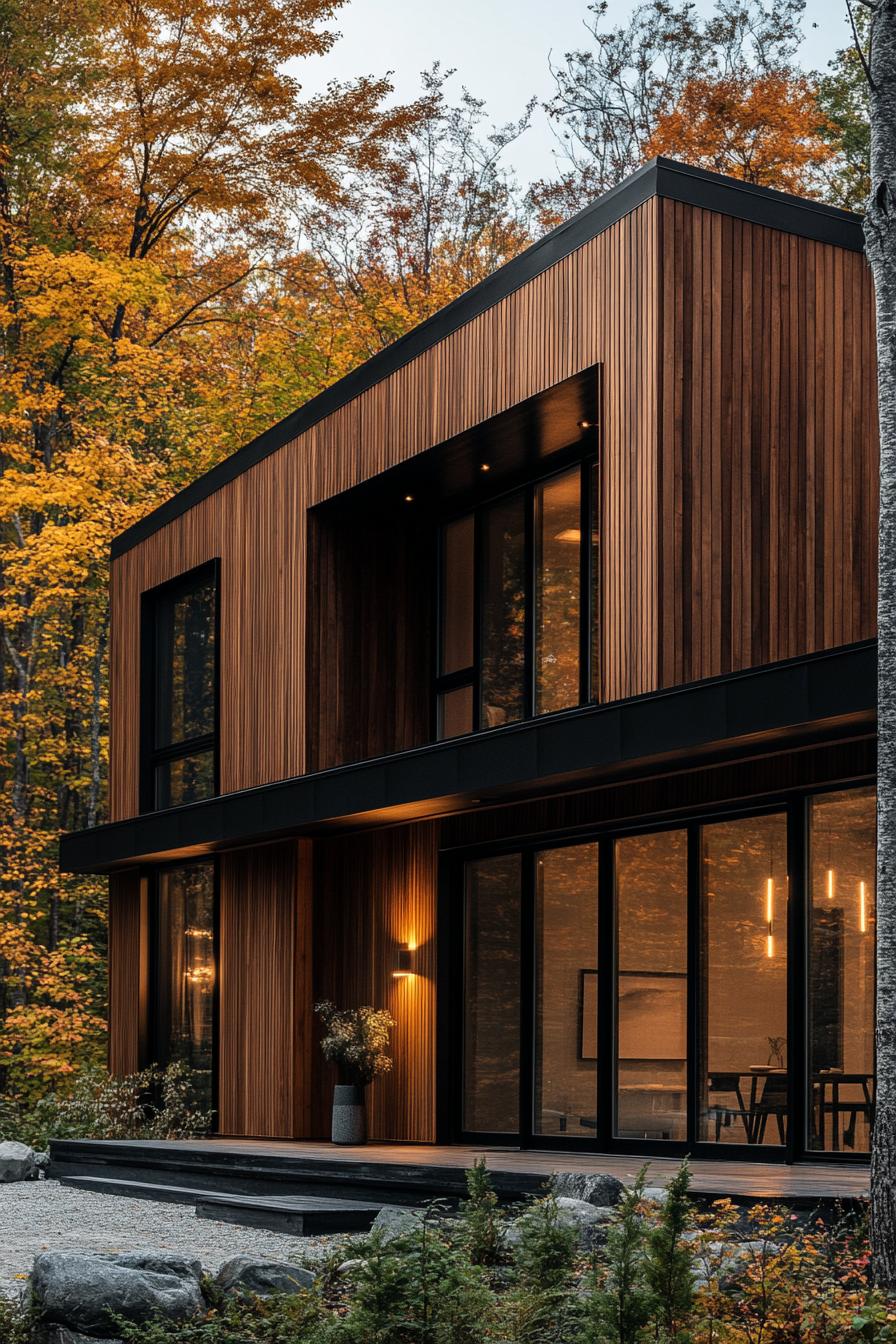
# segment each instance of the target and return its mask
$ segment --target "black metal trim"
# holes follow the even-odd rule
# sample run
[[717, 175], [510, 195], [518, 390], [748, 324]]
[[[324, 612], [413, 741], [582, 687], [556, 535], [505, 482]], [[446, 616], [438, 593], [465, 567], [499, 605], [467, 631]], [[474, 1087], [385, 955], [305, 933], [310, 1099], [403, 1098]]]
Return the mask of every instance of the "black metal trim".
[[384, 810], [432, 801], [431, 816], [478, 800], [500, 801], [592, 786], [650, 766], [680, 769], [705, 762], [715, 752], [755, 754], [761, 741], [778, 748], [871, 733], [874, 729], [877, 687], [875, 641], [867, 642], [610, 704], [582, 707], [363, 762], [322, 771], [68, 834], [60, 841], [60, 866], [65, 872], [102, 872], [202, 845], [222, 849], [318, 830], [337, 822], [361, 824], [367, 812], [382, 820]]
[[860, 216], [836, 208], [747, 183], [658, 157], [423, 323], [243, 447], [114, 539], [110, 553], [114, 560], [340, 408], [563, 259], [655, 195], [858, 252], [865, 250]]

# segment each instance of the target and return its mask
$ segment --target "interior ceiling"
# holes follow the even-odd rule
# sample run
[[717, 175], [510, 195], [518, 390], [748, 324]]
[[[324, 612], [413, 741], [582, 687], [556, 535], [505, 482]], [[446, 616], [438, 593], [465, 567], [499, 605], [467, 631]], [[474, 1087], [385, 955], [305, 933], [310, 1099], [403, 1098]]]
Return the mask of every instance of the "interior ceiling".
[[589, 442], [597, 449], [599, 438], [599, 366], [593, 366], [477, 425], [471, 429], [325, 502], [320, 509], [338, 508], [342, 512], [353, 508], [380, 515], [415, 504], [423, 510], [448, 503], [461, 505], [492, 494], [529, 475], [553, 455]]

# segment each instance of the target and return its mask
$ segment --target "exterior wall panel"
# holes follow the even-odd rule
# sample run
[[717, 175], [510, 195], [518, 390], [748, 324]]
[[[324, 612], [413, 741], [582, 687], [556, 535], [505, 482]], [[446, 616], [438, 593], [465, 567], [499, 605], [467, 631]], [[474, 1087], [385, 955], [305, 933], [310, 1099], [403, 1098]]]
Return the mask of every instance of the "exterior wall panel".
[[146, 1062], [148, 947], [148, 904], [147, 885], [138, 870], [127, 870], [110, 876], [108, 926], [109, 1040], [108, 1055], [110, 1073], [124, 1076], [138, 1071]]

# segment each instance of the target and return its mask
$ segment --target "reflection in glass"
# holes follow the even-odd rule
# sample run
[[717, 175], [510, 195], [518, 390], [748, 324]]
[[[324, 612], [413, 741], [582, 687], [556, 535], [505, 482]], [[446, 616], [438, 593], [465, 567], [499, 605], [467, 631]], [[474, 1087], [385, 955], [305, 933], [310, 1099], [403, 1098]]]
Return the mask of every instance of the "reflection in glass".
[[485, 512], [482, 519], [483, 543], [480, 727], [490, 728], [521, 719], [524, 713], [525, 623], [526, 612], [524, 496], [520, 494], [498, 502]]
[[156, 768], [156, 807], [162, 809], [196, 801], [213, 796], [215, 791], [214, 768], [214, 751], [210, 749], [179, 757], [160, 763]]
[[685, 831], [668, 831], [620, 839], [616, 844], [617, 950], [617, 1103], [616, 1132], [620, 1137], [683, 1140], [687, 1137], [687, 840]]
[[706, 825], [701, 828], [701, 871], [703, 975], [700, 1139], [708, 1141], [775, 1145], [785, 1143], [787, 1124], [787, 909], [788, 901], [786, 819], [783, 813]]
[[447, 739], [471, 732], [473, 727], [473, 687], [468, 685], [446, 692], [439, 697], [439, 739]]
[[564, 1133], [583, 1138], [596, 1129], [597, 1011], [597, 918], [598, 844], [588, 844], [546, 850], [538, 855], [536, 865], [536, 939], [537, 957], [534, 1130], [541, 1134]]
[[155, 727], [155, 747], [162, 747], [214, 732], [215, 714], [215, 586], [212, 578], [207, 578], [186, 588], [179, 588], [171, 595], [160, 595], [156, 607], [156, 655], [157, 681]]
[[874, 1079], [874, 949], [876, 844], [875, 789], [865, 788], [815, 796], [810, 803], [809, 1063], [810, 1077], [810, 1147], [819, 1150], [869, 1151]]
[[471, 667], [473, 662], [474, 584], [474, 519], [472, 514], [445, 525], [442, 539], [442, 591], [441, 616], [440, 675], [448, 674]]
[[464, 1048], [464, 1129], [478, 1132], [513, 1133], [519, 1130], [520, 901], [521, 857], [517, 854], [475, 861], [466, 865], [465, 921]]
[[598, 467], [594, 466], [589, 474], [591, 498], [590, 502], [592, 522], [591, 551], [591, 609], [589, 614], [591, 637], [590, 695], [592, 700], [601, 701], [601, 644], [602, 640], [601, 607], [600, 535], [598, 519], [600, 519], [599, 494], [599, 478]]
[[155, 1054], [159, 1064], [181, 1062], [194, 1072], [193, 1103], [209, 1111], [213, 1104], [214, 991], [216, 973], [214, 931], [214, 866], [208, 862], [160, 871], [158, 883], [155, 960], [156, 995]]
[[577, 467], [538, 486], [535, 491], [535, 714], [548, 713], [577, 705], [580, 697], [581, 537], [581, 470]]

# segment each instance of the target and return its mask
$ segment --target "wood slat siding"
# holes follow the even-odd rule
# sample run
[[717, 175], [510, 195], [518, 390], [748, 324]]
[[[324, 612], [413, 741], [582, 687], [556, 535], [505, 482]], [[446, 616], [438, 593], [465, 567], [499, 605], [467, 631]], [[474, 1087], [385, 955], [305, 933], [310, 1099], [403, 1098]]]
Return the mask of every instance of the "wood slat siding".
[[602, 482], [606, 578], [602, 606], [605, 695], [610, 698], [651, 690], [658, 676], [657, 532], [653, 523], [657, 480], [657, 371], [659, 356], [659, 212], [655, 198], [384, 380], [116, 560], [112, 568], [110, 816], [115, 821], [138, 811], [138, 742], [134, 727], [139, 696], [139, 593], [213, 557], [221, 557], [221, 790], [251, 787], [303, 772], [309, 761], [305, 727], [306, 595], [306, 511], [326, 498], [439, 443], [595, 364], [604, 365], [605, 411]]
[[108, 1056], [109, 1069], [114, 1075], [122, 1076], [138, 1071], [146, 1062], [148, 947], [148, 914], [146, 882], [136, 869], [110, 875], [108, 919], [108, 969], [109, 1023]]
[[878, 449], [873, 294], [870, 272], [862, 255], [669, 201], [662, 202], [663, 266], [660, 487], [660, 553], [661, 687], [684, 683], [871, 637], [875, 634]]
[[[330, 999], [342, 1007], [370, 1005], [390, 1010], [398, 1023], [393, 1035], [393, 1070], [371, 1085], [368, 1110], [369, 1132], [373, 1139], [433, 1141], [435, 1137], [435, 997], [436, 981], [437, 823], [425, 822], [397, 828], [315, 840], [314, 886], [315, 890], [315, 999]], [[315, 1053], [317, 1074], [312, 1134], [323, 1137], [329, 1133], [329, 1110], [335, 1073]], [[406, 978], [393, 978], [399, 943], [415, 944], [416, 974]]]
[[312, 1057], [310, 841], [296, 841], [225, 854], [219, 861], [219, 1129], [222, 1134], [292, 1137], [309, 1133]]

